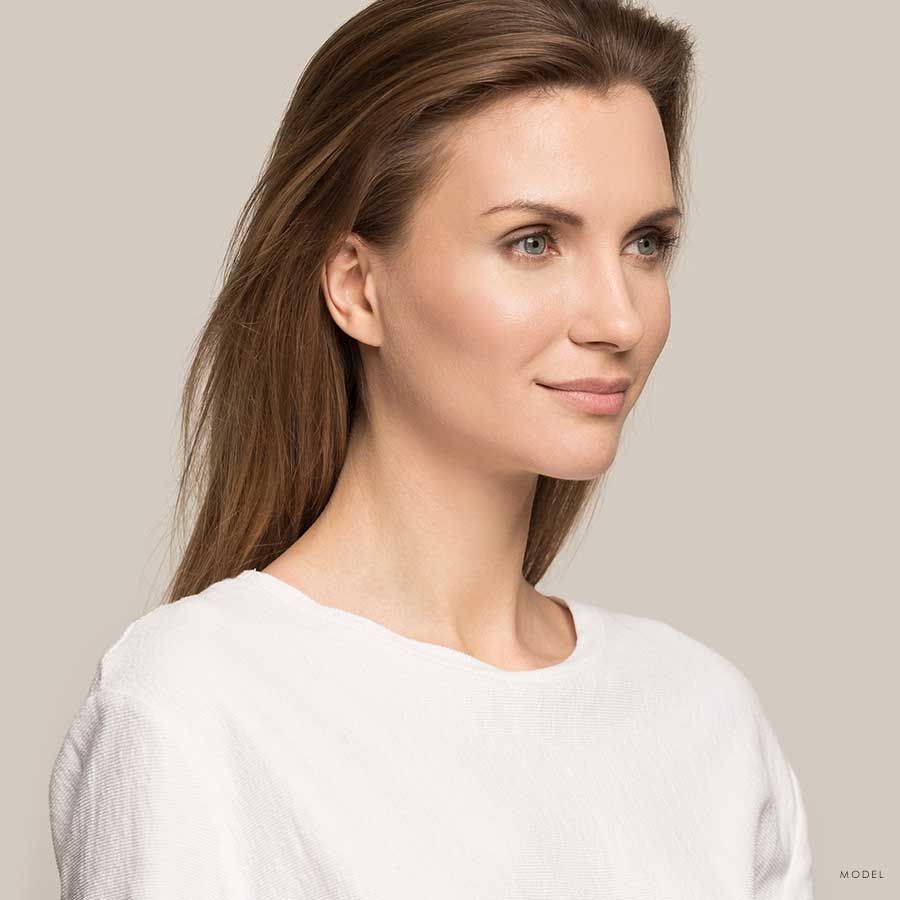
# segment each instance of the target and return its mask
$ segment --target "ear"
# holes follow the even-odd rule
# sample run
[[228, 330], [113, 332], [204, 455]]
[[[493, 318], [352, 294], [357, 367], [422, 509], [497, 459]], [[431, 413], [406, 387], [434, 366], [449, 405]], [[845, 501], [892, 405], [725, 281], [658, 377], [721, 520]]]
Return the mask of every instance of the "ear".
[[346, 333], [362, 343], [373, 346], [380, 346], [383, 338], [383, 332], [375, 282], [374, 255], [358, 235], [352, 233], [344, 238], [338, 250], [330, 256], [323, 266], [321, 277], [322, 291], [328, 311], [338, 326]]

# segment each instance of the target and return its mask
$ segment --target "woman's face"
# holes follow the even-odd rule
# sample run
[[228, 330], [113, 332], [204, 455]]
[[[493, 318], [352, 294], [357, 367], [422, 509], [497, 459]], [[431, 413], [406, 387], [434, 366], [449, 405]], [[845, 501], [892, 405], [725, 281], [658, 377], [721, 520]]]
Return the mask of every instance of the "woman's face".
[[[629, 84], [607, 98], [572, 89], [555, 98], [504, 100], [456, 130], [452, 138], [453, 161], [447, 174], [415, 211], [408, 247], [371, 271], [382, 336], [378, 348], [362, 347], [373, 408], [382, 428], [391, 421], [440, 449], [502, 473], [525, 471], [566, 479], [589, 479], [601, 474], [613, 462], [624, 420], [633, 407], [667, 338], [670, 321], [663, 235], [677, 231], [677, 213], [636, 228], [648, 214], [675, 205], [666, 141], [656, 108], [647, 92]], [[631, 378], [620, 409], [602, 414], [577, 407], [544, 385], [580, 378]], [[555, 221], [547, 212], [526, 209], [490, 210], [516, 201], [542, 203], [563, 209], [582, 220]]]

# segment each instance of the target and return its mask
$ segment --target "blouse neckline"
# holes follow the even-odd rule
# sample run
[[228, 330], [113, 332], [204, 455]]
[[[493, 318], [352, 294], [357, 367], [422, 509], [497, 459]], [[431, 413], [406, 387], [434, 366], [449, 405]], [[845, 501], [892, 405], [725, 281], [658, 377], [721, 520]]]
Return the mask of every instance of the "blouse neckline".
[[257, 585], [268, 593], [298, 607], [322, 620], [363, 635], [368, 639], [391, 644], [399, 651], [416, 654], [453, 668], [508, 682], [531, 683], [554, 681], [580, 669], [587, 660], [595, 657], [603, 642], [604, 632], [600, 611], [592, 605], [578, 601], [568, 601], [558, 597], [551, 598], [571, 611], [576, 632], [576, 642], [573, 651], [563, 660], [548, 666], [523, 670], [505, 670], [457, 649], [434, 643], [422, 641], [402, 635], [375, 621], [359, 614], [320, 603], [297, 587], [269, 573], [251, 567], [242, 571], [236, 579]]

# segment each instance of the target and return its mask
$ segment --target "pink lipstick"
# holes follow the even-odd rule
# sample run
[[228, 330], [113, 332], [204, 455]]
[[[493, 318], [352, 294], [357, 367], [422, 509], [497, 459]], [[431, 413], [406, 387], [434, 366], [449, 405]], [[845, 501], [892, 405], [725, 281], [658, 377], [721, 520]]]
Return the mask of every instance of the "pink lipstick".
[[560, 401], [571, 407], [595, 414], [618, 414], [623, 408], [625, 391], [632, 382], [628, 376], [618, 376], [609, 378], [583, 378], [557, 383], [537, 383], [543, 388], [547, 390]]

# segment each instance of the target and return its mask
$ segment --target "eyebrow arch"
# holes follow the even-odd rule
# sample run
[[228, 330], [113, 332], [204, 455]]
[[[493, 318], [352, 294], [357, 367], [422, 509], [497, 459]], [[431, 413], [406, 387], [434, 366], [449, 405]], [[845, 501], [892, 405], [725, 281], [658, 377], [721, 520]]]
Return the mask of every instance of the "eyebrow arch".
[[[513, 201], [495, 206], [483, 212], [481, 217], [508, 210], [525, 211], [531, 211], [553, 221], [574, 227], [580, 227], [584, 226], [584, 220], [580, 215], [546, 203], [518, 199]], [[656, 210], [649, 213], [632, 225], [632, 231], [671, 217], [682, 218], [682, 211], [676, 206], [668, 206]]]

